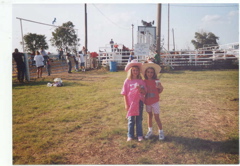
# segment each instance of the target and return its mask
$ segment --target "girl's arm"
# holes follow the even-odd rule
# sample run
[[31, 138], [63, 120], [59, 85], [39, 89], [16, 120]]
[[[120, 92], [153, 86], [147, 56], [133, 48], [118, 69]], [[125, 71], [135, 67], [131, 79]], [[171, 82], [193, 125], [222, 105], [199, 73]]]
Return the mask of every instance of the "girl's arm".
[[125, 109], [127, 112], [129, 108], [128, 107], [127, 98], [124, 94], [124, 101], [125, 105]]

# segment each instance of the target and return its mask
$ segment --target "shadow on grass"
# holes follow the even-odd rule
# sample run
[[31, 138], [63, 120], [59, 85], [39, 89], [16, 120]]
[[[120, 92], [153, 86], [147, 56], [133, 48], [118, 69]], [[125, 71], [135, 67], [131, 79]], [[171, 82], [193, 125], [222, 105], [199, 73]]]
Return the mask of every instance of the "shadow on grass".
[[13, 82], [12, 85], [13, 88], [18, 88], [28, 86], [35, 86], [44, 85], [48, 85], [46, 84], [50, 81], [32, 81], [28, 82], [20, 83]]
[[174, 142], [182, 145], [189, 150], [198, 151], [213, 151], [217, 153], [222, 153], [235, 154], [239, 154], [239, 141], [237, 138], [224, 141], [216, 141], [206, 140], [198, 138], [190, 138], [174, 136], [166, 136], [164, 142]]

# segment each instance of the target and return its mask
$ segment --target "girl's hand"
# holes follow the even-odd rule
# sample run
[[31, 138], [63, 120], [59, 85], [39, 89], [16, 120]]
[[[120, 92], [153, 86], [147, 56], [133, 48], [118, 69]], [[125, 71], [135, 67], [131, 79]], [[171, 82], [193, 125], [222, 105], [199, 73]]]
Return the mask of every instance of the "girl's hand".
[[138, 86], [138, 89], [141, 94], [145, 94], [146, 93], [143, 85], [139, 85], [141, 86]]
[[161, 83], [159, 83], [157, 87], [158, 88], [158, 92], [161, 93], [163, 91], [163, 87]]
[[162, 87], [161, 83], [158, 83], [156, 86], [156, 88], [161, 89]]
[[129, 109], [127, 105], [125, 105], [125, 110], [128, 111], [128, 109]]

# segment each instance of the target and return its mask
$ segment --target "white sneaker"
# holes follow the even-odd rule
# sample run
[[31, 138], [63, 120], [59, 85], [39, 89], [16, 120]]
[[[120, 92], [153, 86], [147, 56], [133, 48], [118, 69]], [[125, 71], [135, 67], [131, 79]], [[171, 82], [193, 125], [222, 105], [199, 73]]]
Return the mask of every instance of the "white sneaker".
[[139, 143], [140, 142], [143, 141], [143, 137], [141, 136], [139, 137], [138, 138]]
[[152, 131], [148, 131], [145, 137], [145, 139], [149, 139], [152, 135], [153, 132]]
[[128, 137], [127, 140], [127, 142], [132, 141], [132, 138]]
[[159, 136], [159, 140], [164, 140], [164, 133], [162, 132], [160, 132]]

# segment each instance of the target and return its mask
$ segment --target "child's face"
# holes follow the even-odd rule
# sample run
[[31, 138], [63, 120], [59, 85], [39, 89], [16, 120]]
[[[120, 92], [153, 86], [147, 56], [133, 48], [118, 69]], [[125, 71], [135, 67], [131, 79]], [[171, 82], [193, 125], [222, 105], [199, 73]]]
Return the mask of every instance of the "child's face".
[[155, 70], [150, 68], [146, 70], [146, 75], [148, 79], [152, 79], [153, 76], [155, 71], [153, 71]]
[[133, 78], [137, 78], [137, 76], [138, 76], [140, 72], [138, 68], [136, 67], [132, 67], [132, 74]]

